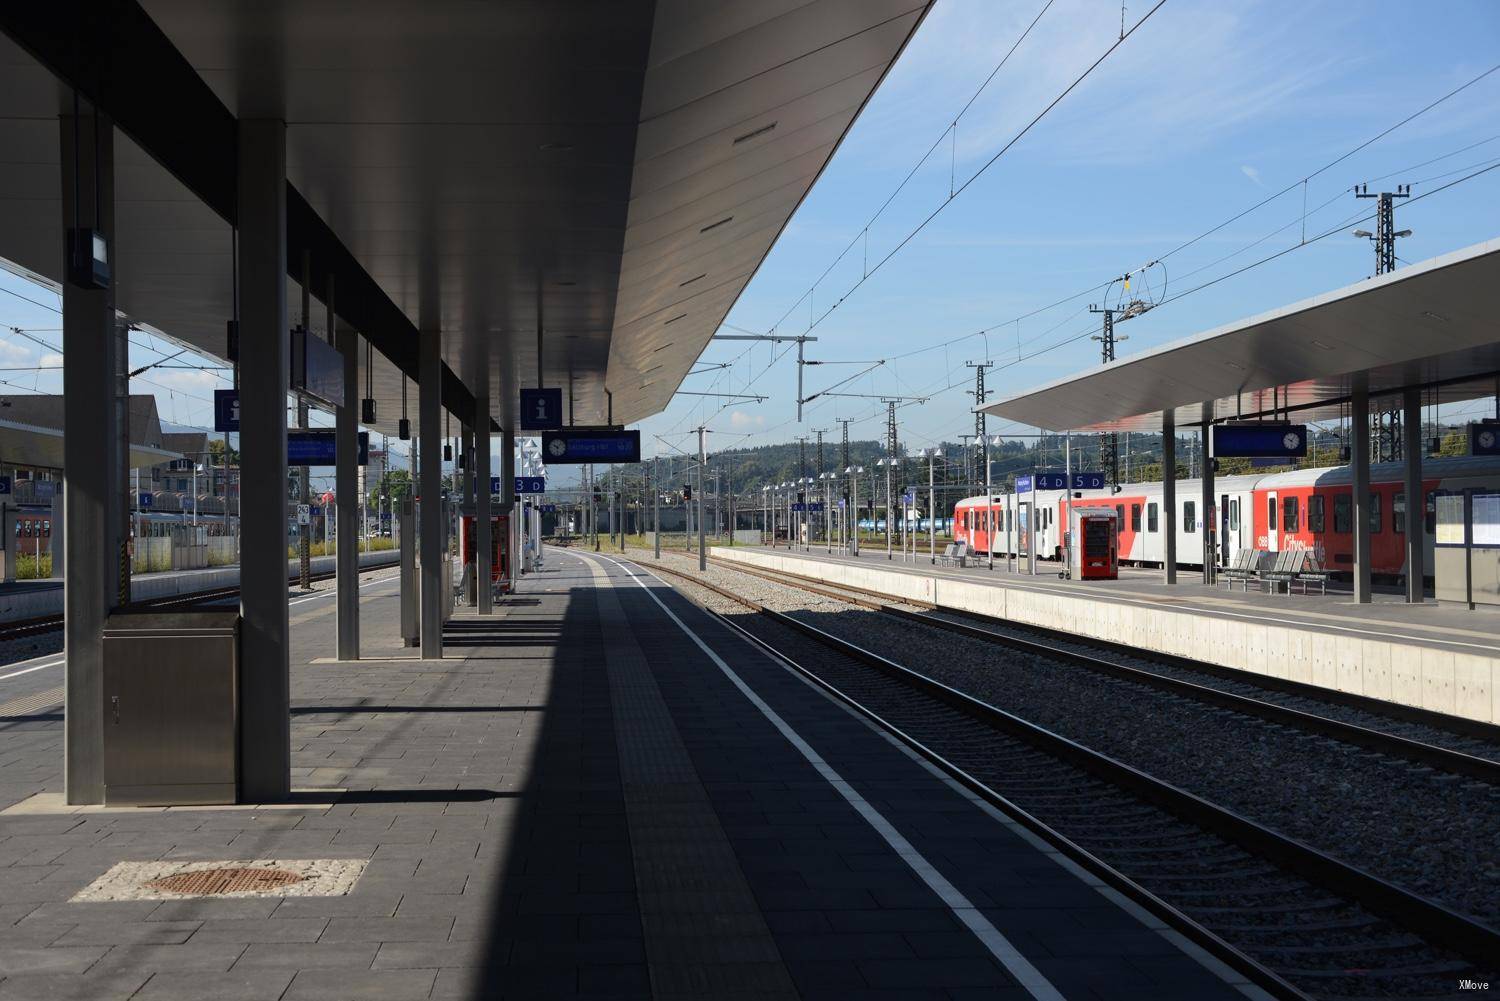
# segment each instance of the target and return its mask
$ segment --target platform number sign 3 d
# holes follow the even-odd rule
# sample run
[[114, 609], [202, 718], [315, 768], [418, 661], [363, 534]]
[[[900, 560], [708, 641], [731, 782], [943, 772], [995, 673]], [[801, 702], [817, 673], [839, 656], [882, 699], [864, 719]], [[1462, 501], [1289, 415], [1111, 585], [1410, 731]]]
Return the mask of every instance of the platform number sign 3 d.
[[520, 427], [526, 430], [548, 430], [558, 428], [561, 424], [562, 395], [560, 388], [538, 388], [528, 389], [522, 388], [520, 392]]

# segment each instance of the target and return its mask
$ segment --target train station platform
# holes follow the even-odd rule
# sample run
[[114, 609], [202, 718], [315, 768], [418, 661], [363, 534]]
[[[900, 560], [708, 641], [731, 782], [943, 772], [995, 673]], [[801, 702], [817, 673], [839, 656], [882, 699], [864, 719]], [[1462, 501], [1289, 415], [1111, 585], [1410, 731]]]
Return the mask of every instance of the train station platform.
[[[1261, 995], [745, 641], [655, 578], [606, 556], [549, 549], [547, 563], [487, 618], [463, 611], [447, 625], [445, 659], [421, 661], [399, 644], [395, 586], [381, 583], [363, 591], [364, 661], [334, 661], [331, 602], [293, 605], [293, 801], [256, 807], [145, 809], [70, 808], [61, 804], [62, 730], [58, 710], [0, 720], [0, 999], [110, 999], [623, 998], [1213, 999]], [[303, 882], [237, 896], [176, 896], [144, 881], [270, 861]], [[0, 703], [12, 682], [0, 668]]]
[[714, 547], [715, 557], [806, 575], [978, 614], [1275, 677], [1491, 723], [1500, 723], [1500, 615], [1436, 603], [1408, 604], [1401, 595], [1377, 593], [1371, 603], [1360, 604], [1348, 593], [1279, 593], [1202, 585], [1200, 576], [1181, 572], [1178, 583], [1166, 586], [1159, 571], [1122, 569], [1119, 580], [1059, 580], [1059, 564], [1039, 561], [1036, 575], [1008, 571], [998, 556], [992, 571], [981, 556], [965, 567], [933, 565], [925, 544], [914, 557], [888, 559], [883, 545], [852, 557], [812, 547], [810, 551], [763, 547]]

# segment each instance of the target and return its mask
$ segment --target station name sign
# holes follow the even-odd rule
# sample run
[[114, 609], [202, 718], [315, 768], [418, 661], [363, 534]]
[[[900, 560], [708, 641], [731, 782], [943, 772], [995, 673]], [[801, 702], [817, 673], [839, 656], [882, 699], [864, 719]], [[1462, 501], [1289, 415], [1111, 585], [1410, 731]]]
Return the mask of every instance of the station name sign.
[[1213, 426], [1213, 452], [1216, 457], [1285, 458], [1302, 457], [1307, 454], [1307, 425], [1274, 422], [1262, 423], [1229, 423]]
[[617, 463], [635, 463], [640, 461], [640, 430], [612, 429], [582, 430], [563, 429], [544, 432], [542, 436], [542, 459], [548, 464]]

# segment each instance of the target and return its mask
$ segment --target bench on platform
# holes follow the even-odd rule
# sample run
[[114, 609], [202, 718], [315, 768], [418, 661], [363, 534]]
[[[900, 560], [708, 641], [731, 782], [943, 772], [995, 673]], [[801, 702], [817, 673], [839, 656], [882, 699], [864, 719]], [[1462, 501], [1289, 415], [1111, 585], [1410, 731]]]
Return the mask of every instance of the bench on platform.
[[960, 567], [966, 567], [969, 554], [968, 544], [965, 542], [949, 543], [941, 555], [936, 557], [936, 562], [941, 565], [956, 565]]
[[[1300, 583], [1302, 587], [1302, 593], [1307, 595], [1309, 586], [1314, 583], [1318, 585], [1322, 594], [1326, 594], [1326, 586], [1333, 572], [1326, 568], [1314, 552], [1305, 551], [1303, 565], [1294, 579], [1294, 583]], [[1289, 591], [1293, 582], [1288, 582]]]
[[1292, 583], [1303, 570], [1305, 550], [1285, 550], [1275, 554], [1275, 558], [1270, 568], [1259, 573], [1257, 578], [1269, 587], [1272, 593], [1276, 592], [1282, 584], [1286, 586], [1286, 593], [1290, 596]]
[[1249, 582], [1255, 578], [1259, 565], [1261, 553], [1257, 550], [1248, 548], [1238, 550], [1230, 566], [1222, 572], [1220, 579], [1228, 589], [1235, 583], [1240, 583], [1247, 591]]

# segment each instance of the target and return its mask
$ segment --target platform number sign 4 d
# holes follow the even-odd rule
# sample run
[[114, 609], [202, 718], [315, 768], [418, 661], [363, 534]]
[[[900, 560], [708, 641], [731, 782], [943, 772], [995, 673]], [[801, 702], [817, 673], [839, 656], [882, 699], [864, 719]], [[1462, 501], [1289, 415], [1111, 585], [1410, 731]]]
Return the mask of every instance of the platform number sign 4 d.
[[558, 428], [561, 424], [562, 395], [560, 388], [522, 388], [520, 392], [520, 428], [527, 430], [548, 430]]

